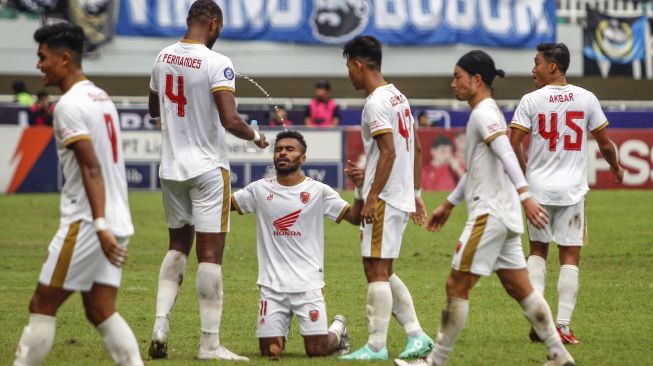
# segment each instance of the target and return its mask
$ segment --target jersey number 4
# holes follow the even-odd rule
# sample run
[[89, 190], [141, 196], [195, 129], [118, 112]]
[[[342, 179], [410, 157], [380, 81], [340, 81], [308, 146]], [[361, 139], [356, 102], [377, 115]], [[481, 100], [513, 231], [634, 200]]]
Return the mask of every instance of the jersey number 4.
[[185, 105], [187, 104], [187, 100], [184, 93], [184, 80], [183, 76], [179, 75], [177, 77], [177, 94], [174, 94], [173, 89], [174, 80], [173, 75], [169, 73], [170, 74], [166, 74], [165, 94], [173, 103], [177, 104], [177, 115], [180, 117], [185, 117]]
[[[405, 139], [407, 151], [409, 151], [409, 142], [410, 132], [406, 126], [400, 112], [397, 112], [399, 134]], [[402, 111], [404, 111], [404, 116], [407, 121], [410, 121], [411, 117], [411, 114], [410, 109], [406, 108]]]
[[[568, 128], [575, 132], [576, 136], [575, 140], [572, 141], [572, 136], [568, 134], [564, 134], [564, 142], [563, 149], [565, 150], [580, 151], [582, 146], [583, 130], [574, 120], [584, 119], [584, 112], [580, 111], [567, 111], [565, 114], [565, 123]], [[539, 126], [538, 130], [543, 139], [548, 140], [549, 150], [552, 151], [556, 151], [557, 142], [560, 137], [558, 130], [558, 115], [556, 112], [552, 112], [550, 116], [549, 130], [547, 130], [546, 115], [542, 113], [538, 114]]]

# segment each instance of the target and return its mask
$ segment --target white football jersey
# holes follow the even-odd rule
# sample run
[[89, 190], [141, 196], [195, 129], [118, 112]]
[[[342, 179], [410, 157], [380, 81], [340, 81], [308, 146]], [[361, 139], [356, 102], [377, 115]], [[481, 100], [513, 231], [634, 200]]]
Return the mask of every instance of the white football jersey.
[[132, 224], [128, 201], [127, 186], [118, 113], [109, 96], [90, 81], [84, 80], [73, 85], [58, 101], [54, 110], [54, 126], [57, 151], [65, 179], [60, 205], [61, 217], [61, 226], [80, 220], [93, 221], [92, 214], [82, 180], [81, 171], [73, 150], [66, 147], [82, 139], [90, 139], [101, 167], [105, 188], [105, 216], [109, 229], [114, 235], [123, 237], [132, 235], [134, 231]]
[[329, 186], [307, 177], [299, 184], [290, 187], [281, 185], [272, 177], [253, 182], [232, 196], [232, 204], [240, 214], [256, 212], [257, 225], [257, 253], [259, 270], [258, 284], [280, 292], [295, 293], [324, 288], [324, 216], [337, 222], [341, 221], [349, 208], [348, 204]]
[[514, 233], [523, 233], [523, 226], [520, 202], [516, 189], [514, 185], [505, 171], [502, 161], [495, 154], [489, 145], [496, 137], [506, 134], [507, 125], [504, 117], [494, 99], [486, 98], [474, 107], [471, 113], [466, 129], [466, 137], [467, 141], [466, 156], [467, 175], [465, 189], [465, 198], [470, 218], [474, 218], [485, 214], [489, 214], [497, 218]]
[[559, 85], [549, 85], [525, 95], [520, 102], [511, 121], [511, 128], [517, 128], [531, 134], [526, 175], [530, 191], [540, 204], [564, 206], [575, 204], [583, 198], [589, 189], [587, 179], [587, 136], [589, 132], [595, 132], [607, 126], [608, 122], [595, 95], [589, 91], [574, 85], [568, 84], [563, 86]]
[[187, 180], [219, 167], [229, 170], [229, 164], [225, 139], [225, 130], [220, 121], [219, 115], [212, 93], [218, 90], [229, 90], [235, 93], [235, 72], [231, 61], [228, 57], [208, 49], [205, 45], [186, 40], [182, 40], [163, 49], [156, 58], [151, 75], [150, 89], [158, 94], [160, 107], [162, 135], [162, 159], [159, 174], [161, 178], [179, 181]]
[[407, 98], [391, 83], [377, 88], [368, 98], [362, 112], [362, 137], [366, 156], [365, 179], [363, 189], [363, 195], [365, 199], [371, 188], [380, 155], [380, 151], [374, 137], [386, 133], [392, 133], [393, 135], [396, 157], [389, 178], [379, 197], [394, 207], [405, 212], [415, 212], [414, 181], [414, 123]]

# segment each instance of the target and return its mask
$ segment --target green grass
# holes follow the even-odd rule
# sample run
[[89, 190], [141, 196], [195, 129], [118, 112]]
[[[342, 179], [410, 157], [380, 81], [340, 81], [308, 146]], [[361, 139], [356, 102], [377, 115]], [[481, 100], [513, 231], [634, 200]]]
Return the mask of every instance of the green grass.
[[[651, 348], [653, 337], [653, 279], [649, 276], [653, 266], [652, 191], [593, 191], [588, 200], [590, 244], [582, 252], [581, 290], [572, 326], [583, 343], [570, 349], [580, 365], [652, 365]], [[0, 290], [0, 365], [11, 364], [15, 347], [28, 317], [27, 306], [36, 284], [41, 264], [45, 257], [48, 244], [58, 226], [58, 195], [21, 195], [0, 196], [0, 250], [2, 254]], [[517, 304], [509, 298], [494, 276], [480, 281], [473, 293], [467, 324], [451, 356], [449, 365], [542, 365], [546, 353], [543, 345], [530, 343], [527, 336], [529, 327]], [[130, 199], [136, 232], [130, 243], [130, 260], [123, 273], [123, 281], [117, 308], [134, 330], [145, 358], [153, 321], [159, 266], [167, 248], [167, 235], [159, 193], [131, 193]], [[258, 298], [256, 272], [254, 217], [233, 215], [223, 266], [225, 297], [221, 339], [227, 347], [252, 359], [251, 365], [269, 365], [269, 360], [258, 356], [258, 345], [255, 334]], [[445, 299], [444, 283], [450, 267], [451, 255], [467, 214], [462, 206], [456, 210], [442, 233], [431, 234], [410, 224], [405, 236], [401, 258], [396, 262], [395, 270], [411, 290], [422, 326], [431, 336], [435, 333]], [[347, 315], [354, 348], [363, 345], [368, 335], [365, 311], [366, 283], [362, 272], [358, 229], [346, 223], [339, 225], [326, 222], [326, 292], [329, 315], [340, 313]], [[55, 343], [45, 365], [111, 365], [111, 361], [103, 348], [100, 336], [85, 319], [79, 295], [74, 295], [59, 311]], [[194, 286], [197, 263], [193, 256], [189, 261], [184, 284], [171, 319], [170, 360], [145, 363], [150, 364], [182, 365], [202, 364], [194, 359], [199, 341], [199, 318]], [[309, 360], [303, 356], [303, 343], [294, 322], [284, 358], [279, 363], [285, 365], [343, 365], [342, 361], [331, 358]], [[557, 250], [552, 250], [548, 263], [547, 298], [554, 312], [557, 305]], [[396, 356], [404, 347], [405, 335], [394, 321], [390, 328], [388, 344], [391, 357]], [[445, 194], [427, 193], [425, 198], [430, 209], [442, 200]], [[351, 201], [352, 193], [345, 193], [345, 198]]]

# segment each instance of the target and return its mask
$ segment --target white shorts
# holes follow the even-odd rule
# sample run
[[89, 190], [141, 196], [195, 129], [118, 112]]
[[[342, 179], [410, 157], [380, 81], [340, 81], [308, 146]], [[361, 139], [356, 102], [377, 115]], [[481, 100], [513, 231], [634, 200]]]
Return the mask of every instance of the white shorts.
[[580, 202], [569, 206], [559, 206], [543, 205], [549, 214], [549, 223], [545, 228], [540, 230], [528, 223], [529, 240], [545, 243], [552, 241], [562, 246], [581, 246], [587, 243], [587, 224], [585, 214], [585, 199], [583, 198]]
[[257, 325], [257, 338], [282, 337], [286, 337], [288, 333], [293, 314], [297, 317], [301, 336], [320, 335], [328, 334], [327, 317], [325, 302], [321, 289], [297, 293], [285, 293], [277, 292], [267, 287], [260, 286], [260, 294], [259, 313]]
[[[94, 228], [92, 222], [80, 220], [60, 227], [48, 248], [48, 256], [42, 267], [39, 279], [40, 284], [70, 291], [89, 291], [94, 283], [98, 283], [118, 288], [121, 281], [121, 268], [111, 264], [104, 254]], [[118, 243], [125, 248], [128, 244], [129, 237], [117, 237]]]
[[187, 225], [194, 225], [197, 232], [210, 233], [224, 233], [229, 232], [230, 218], [230, 176], [228, 170], [221, 168], [203, 174], [185, 181], [177, 181], [161, 179], [164, 207], [168, 228], [177, 229]]
[[453, 269], [463, 272], [469, 272], [476, 275], [487, 276], [491, 275], [494, 271], [502, 269], [515, 269], [526, 268], [526, 263], [521, 243], [521, 234], [510, 231], [500, 220], [490, 215], [486, 214], [468, 220], [457, 245], [452, 264]]
[[362, 229], [362, 240], [361, 244], [363, 257], [378, 258], [398, 258], [401, 249], [402, 239], [410, 214], [388, 205], [382, 200], [378, 200], [377, 209], [377, 222], [373, 224], [365, 224]]

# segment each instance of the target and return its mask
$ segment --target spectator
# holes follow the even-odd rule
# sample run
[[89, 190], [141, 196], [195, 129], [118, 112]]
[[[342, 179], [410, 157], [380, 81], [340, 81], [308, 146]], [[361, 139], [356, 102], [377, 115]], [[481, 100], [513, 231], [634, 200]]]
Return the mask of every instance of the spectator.
[[453, 190], [461, 177], [460, 166], [456, 163], [453, 151], [453, 144], [450, 138], [446, 136], [440, 135], [435, 138], [432, 142], [430, 151], [431, 159], [428, 165], [424, 166], [422, 172], [422, 189], [428, 190], [449, 191]]
[[31, 107], [29, 113], [29, 122], [30, 126], [52, 126], [53, 122], [53, 118], [54, 104], [50, 102], [50, 98], [48, 92], [44, 90], [37, 92], [37, 100]]
[[274, 127], [287, 128], [292, 125], [292, 121], [288, 117], [287, 111], [282, 107], [277, 107], [276, 110], [271, 111], [270, 115], [269, 124], [270, 127]]
[[421, 111], [417, 116], [418, 123], [418, 127], [429, 127], [431, 126], [431, 122], [428, 118], [426, 111]]
[[329, 97], [331, 86], [327, 80], [319, 80], [315, 85], [315, 97], [311, 101], [306, 110], [304, 122], [306, 126], [320, 128], [337, 126], [340, 121], [340, 116], [339, 109], [334, 100]]
[[34, 102], [33, 97], [27, 90], [27, 88], [24, 82], [20, 80], [13, 81], [12, 87], [14, 94], [14, 102], [26, 107], [31, 107]]

